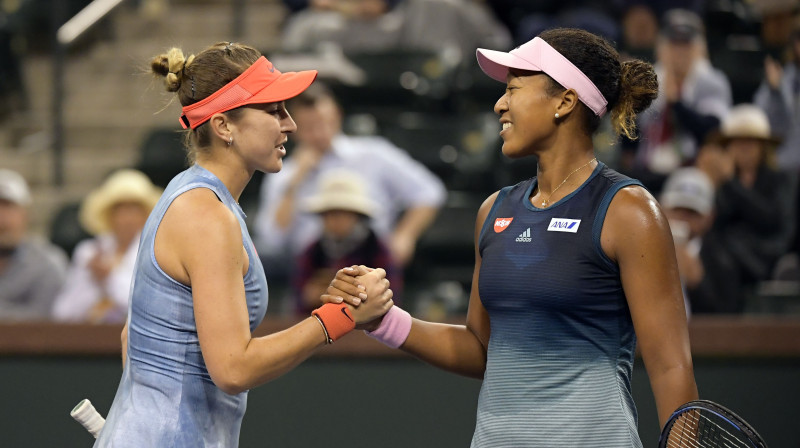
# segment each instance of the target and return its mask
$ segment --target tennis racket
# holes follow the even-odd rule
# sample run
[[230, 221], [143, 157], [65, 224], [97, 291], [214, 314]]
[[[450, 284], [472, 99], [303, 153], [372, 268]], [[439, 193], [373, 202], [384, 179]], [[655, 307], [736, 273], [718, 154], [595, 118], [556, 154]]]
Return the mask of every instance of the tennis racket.
[[728, 409], [716, 403], [706, 400], [698, 400], [689, 402], [681, 406], [671, 415], [660, 436], [658, 448], [767, 448], [766, 444], [754, 428], [740, 417]]
[[88, 399], [84, 399], [76, 405], [70, 413], [71, 416], [82, 425], [96, 438], [105, 423], [105, 420], [94, 407]]

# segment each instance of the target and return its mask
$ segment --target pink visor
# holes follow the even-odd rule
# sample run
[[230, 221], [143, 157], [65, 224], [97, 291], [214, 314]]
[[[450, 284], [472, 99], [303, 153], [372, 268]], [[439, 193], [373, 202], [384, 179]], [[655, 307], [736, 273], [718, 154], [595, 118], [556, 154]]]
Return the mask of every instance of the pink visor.
[[592, 81], [579, 69], [566, 58], [542, 39], [538, 37], [507, 53], [484, 49], [477, 49], [477, 59], [482, 70], [489, 76], [497, 81], [506, 82], [506, 78], [509, 68], [544, 72], [565, 88], [575, 90], [579, 99], [598, 116], [604, 115], [606, 111], [607, 101]]
[[181, 108], [183, 113], [180, 118], [180, 123], [184, 129], [190, 128], [195, 129], [217, 113], [228, 111], [244, 105], [270, 103], [287, 100], [301, 93], [313, 82], [317, 75], [317, 70], [281, 73], [262, 55], [246, 70], [236, 78], [205, 99]]

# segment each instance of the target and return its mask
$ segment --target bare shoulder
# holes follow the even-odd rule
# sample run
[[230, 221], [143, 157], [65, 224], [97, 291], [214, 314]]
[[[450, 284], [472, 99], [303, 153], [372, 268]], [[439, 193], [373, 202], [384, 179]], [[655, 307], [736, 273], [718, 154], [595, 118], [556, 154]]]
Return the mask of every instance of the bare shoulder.
[[177, 197], [170, 206], [163, 222], [166, 224], [168, 219], [177, 223], [188, 230], [193, 228], [200, 229], [218, 230], [238, 224], [236, 218], [230, 210], [220, 201], [212, 190], [205, 188], [195, 188], [184, 193]]
[[623, 188], [615, 195], [610, 204], [608, 211], [607, 218], [616, 219], [625, 219], [636, 218], [643, 219], [660, 217], [662, 213], [658, 202], [649, 191], [642, 187], [637, 185], [632, 185]]
[[478, 233], [484, 222], [495, 203], [500, 191], [497, 191], [489, 196], [484, 201], [479, 208], [476, 221], [476, 226]]
[[205, 188], [196, 188], [182, 194], [174, 200], [166, 212], [159, 229], [159, 233], [164, 237], [163, 241], [168, 242], [169, 246], [182, 252], [181, 248], [193, 250], [218, 244], [224, 244], [241, 245], [241, 234], [238, 222], [234, 215], [217, 197], [213, 191]]
[[500, 192], [499, 190], [498, 190], [486, 198], [480, 207], [479, 212], [482, 213], [488, 214], [495, 202]]
[[608, 256], [612, 259], [617, 260], [621, 249], [630, 248], [642, 248], [650, 245], [669, 236], [669, 228], [658, 201], [644, 188], [640, 186], [630, 186], [621, 189], [614, 197], [609, 206], [601, 236], [601, 243]]

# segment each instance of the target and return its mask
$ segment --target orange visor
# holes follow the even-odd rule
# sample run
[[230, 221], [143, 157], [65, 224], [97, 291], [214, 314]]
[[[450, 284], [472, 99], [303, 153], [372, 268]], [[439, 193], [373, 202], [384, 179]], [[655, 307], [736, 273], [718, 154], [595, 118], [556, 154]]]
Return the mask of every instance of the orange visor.
[[284, 101], [301, 93], [314, 81], [317, 75], [317, 70], [281, 73], [262, 55], [261, 57], [239, 76], [208, 97], [182, 108], [180, 123], [184, 129], [190, 128], [195, 129], [208, 120], [215, 114], [234, 109], [244, 105], [270, 103]]

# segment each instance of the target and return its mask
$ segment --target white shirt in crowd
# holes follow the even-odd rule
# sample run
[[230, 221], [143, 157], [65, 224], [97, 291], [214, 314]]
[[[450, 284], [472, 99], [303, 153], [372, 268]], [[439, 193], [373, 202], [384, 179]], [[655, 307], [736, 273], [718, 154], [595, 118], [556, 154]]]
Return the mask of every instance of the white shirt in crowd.
[[317, 193], [317, 184], [321, 176], [333, 170], [350, 170], [363, 178], [370, 198], [378, 208], [371, 224], [379, 235], [386, 236], [390, 234], [399, 215], [407, 208], [423, 206], [440, 207], [446, 200], [446, 190], [442, 181], [433, 173], [403, 150], [397, 147], [385, 138], [377, 136], [349, 136], [341, 134], [333, 139], [331, 150], [325, 154], [295, 193], [295, 217], [287, 230], [280, 229], [275, 222], [276, 210], [297, 168], [291, 157], [287, 158], [280, 172], [266, 175], [262, 186], [260, 204], [254, 227], [260, 252], [264, 255], [298, 254], [320, 236], [322, 228], [320, 218], [316, 215], [303, 211], [302, 206], [307, 199]]
[[107, 315], [107, 321], [122, 322], [126, 317], [133, 274], [138, 249], [139, 237], [133, 240], [118, 264], [114, 266], [102, 284], [96, 281], [88, 265], [98, 252], [112, 258], [117, 249], [115, 238], [110, 234], [104, 234], [93, 238], [85, 240], [78, 244], [73, 255], [65, 284], [54, 302], [52, 313], [53, 318], [58, 321], [77, 322], [87, 321], [93, 307], [105, 297], [112, 301], [114, 306]]

